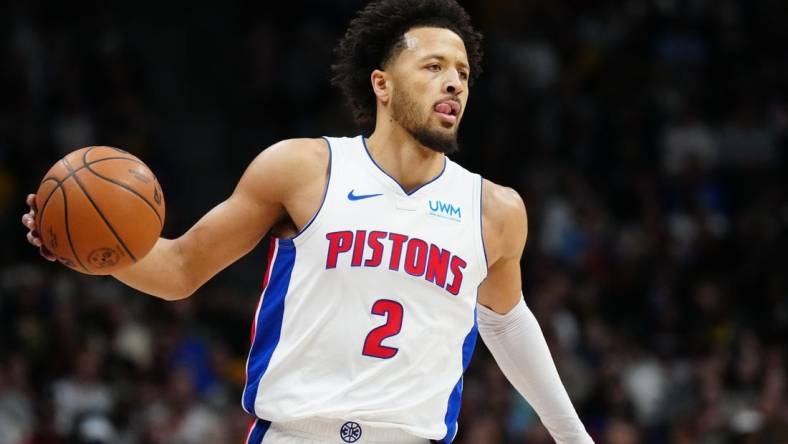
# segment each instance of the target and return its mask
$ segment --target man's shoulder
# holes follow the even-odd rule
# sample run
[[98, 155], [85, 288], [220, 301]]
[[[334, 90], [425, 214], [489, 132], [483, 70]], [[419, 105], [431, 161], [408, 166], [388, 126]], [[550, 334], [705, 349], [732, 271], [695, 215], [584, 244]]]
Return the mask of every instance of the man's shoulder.
[[314, 163], [322, 164], [327, 162], [329, 154], [326, 141], [322, 138], [295, 138], [291, 139], [284, 139], [270, 146], [263, 151], [265, 155], [277, 161], [297, 165], [308, 166]]
[[321, 138], [299, 138], [297, 139], [286, 139], [273, 144], [262, 151], [252, 163], [251, 168], [265, 174], [287, 175], [302, 178], [307, 177], [311, 174], [323, 174], [327, 169], [329, 158], [329, 152], [326, 141]]
[[287, 193], [313, 180], [320, 180], [325, 176], [328, 169], [329, 153], [325, 140], [319, 138], [311, 139], [288, 139], [277, 142], [263, 150], [251, 163], [244, 174], [242, 183], [250, 185], [252, 189], [265, 189], [275, 193]]
[[523, 200], [519, 193], [512, 188], [497, 184], [487, 179], [483, 179], [482, 192], [483, 212], [486, 218], [497, 221], [505, 221], [514, 218], [523, 218], [525, 215], [525, 205]]
[[527, 216], [523, 200], [517, 191], [511, 188], [499, 185], [483, 178], [482, 195], [482, 208], [484, 228], [484, 238], [491, 265], [502, 257], [520, 258], [525, 243], [528, 229]]

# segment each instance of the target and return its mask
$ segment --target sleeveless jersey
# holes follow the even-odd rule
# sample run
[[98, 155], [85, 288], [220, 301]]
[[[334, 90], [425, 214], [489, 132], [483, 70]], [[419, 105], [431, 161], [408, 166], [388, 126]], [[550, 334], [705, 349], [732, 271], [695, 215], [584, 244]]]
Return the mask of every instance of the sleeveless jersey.
[[446, 158], [441, 175], [409, 193], [374, 162], [362, 136], [352, 138], [325, 138], [330, 152], [328, 180], [322, 205], [307, 225], [292, 239], [272, 239], [263, 292], [256, 311], [242, 403], [246, 411], [267, 421], [284, 422], [308, 418], [345, 419], [372, 426], [398, 428], [423, 438], [451, 442], [456, 434], [462, 387], [462, 375], [469, 362], [477, 336], [475, 307], [478, 287], [488, 273], [481, 226], [481, 178]]

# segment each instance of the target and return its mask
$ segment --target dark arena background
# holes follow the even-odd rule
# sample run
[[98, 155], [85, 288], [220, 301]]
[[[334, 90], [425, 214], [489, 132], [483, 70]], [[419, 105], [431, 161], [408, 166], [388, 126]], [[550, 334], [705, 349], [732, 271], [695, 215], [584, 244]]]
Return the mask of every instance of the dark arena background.
[[[583, 420], [597, 443], [788, 443], [788, 52], [788, 3], [783, 0], [626, 0], [620, 1], [488, 0], [463, 2], [485, 37], [484, 73], [474, 88], [460, 135], [462, 151], [452, 157], [466, 167], [521, 192], [528, 208], [530, 228], [523, 266], [525, 298], [542, 325], [563, 380]], [[246, 166], [260, 150], [283, 138], [357, 134], [347, 109], [329, 82], [333, 47], [362, 1], [102, 2], [0, 2], [0, 444], [133, 443], [242, 443], [249, 420], [239, 405], [251, 322], [265, 267], [264, 245], [228, 269], [185, 301], [169, 303], [134, 292], [110, 278], [87, 277], [45, 261], [26, 242], [20, 218], [27, 211], [24, 200], [55, 161], [71, 150], [90, 145], [121, 146], [145, 160], [160, 179], [168, 204], [165, 237], [179, 236], [201, 215], [229, 195]], [[552, 443], [529, 405], [511, 388], [480, 341], [466, 377], [458, 443]]]

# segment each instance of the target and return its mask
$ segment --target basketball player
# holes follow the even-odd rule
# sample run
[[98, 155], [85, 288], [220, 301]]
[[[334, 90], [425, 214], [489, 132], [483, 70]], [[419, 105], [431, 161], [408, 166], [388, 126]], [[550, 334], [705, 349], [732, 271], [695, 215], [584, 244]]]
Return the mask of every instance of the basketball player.
[[[344, 91], [360, 124], [375, 123], [370, 137], [284, 140], [263, 151], [250, 165], [230, 197], [205, 215], [179, 239], [161, 239], [144, 259], [113, 276], [135, 289], [170, 301], [188, 297], [210, 278], [253, 249], [267, 232], [273, 235], [262, 295], [255, 314], [242, 405], [255, 418], [247, 437], [247, 443], [402, 443], [451, 442], [456, 435], [463, 375], [479, 332], [507, 378], [534, 408], [555, 440], [560, 443], [592, 443], [563, 388], [540, 328], [521, 294], [520, 261], [527, 235], [526, 211], [519, 194], [467, 171], [446, 157], [457, 149], [457, 131], [469, 99], [471, 80], [480, 74], [480, 35], [472, 29], [467, 13], [453, 0], [380, 0], [369, 4], [352, 22], [338, 48], [333, 81]], [[23, 217], [31, 243], [41, 248], [32, 210]]]

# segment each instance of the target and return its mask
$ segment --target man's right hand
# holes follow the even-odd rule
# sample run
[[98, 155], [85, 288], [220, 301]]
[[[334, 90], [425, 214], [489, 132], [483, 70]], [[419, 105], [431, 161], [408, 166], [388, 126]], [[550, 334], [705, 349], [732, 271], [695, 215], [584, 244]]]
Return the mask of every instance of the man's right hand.
[[44, 246], [36, 226], [35, 215], [37, 210], [36, 207], [35, 194], [30, 194], [27, 196], [26, 203], [30, 210], [22, 216], [21, 223], [28, 229], [27, 238], [28, 242], [39, 249], [41, 256], [50, 261], [55, 261], [58, 259]]

